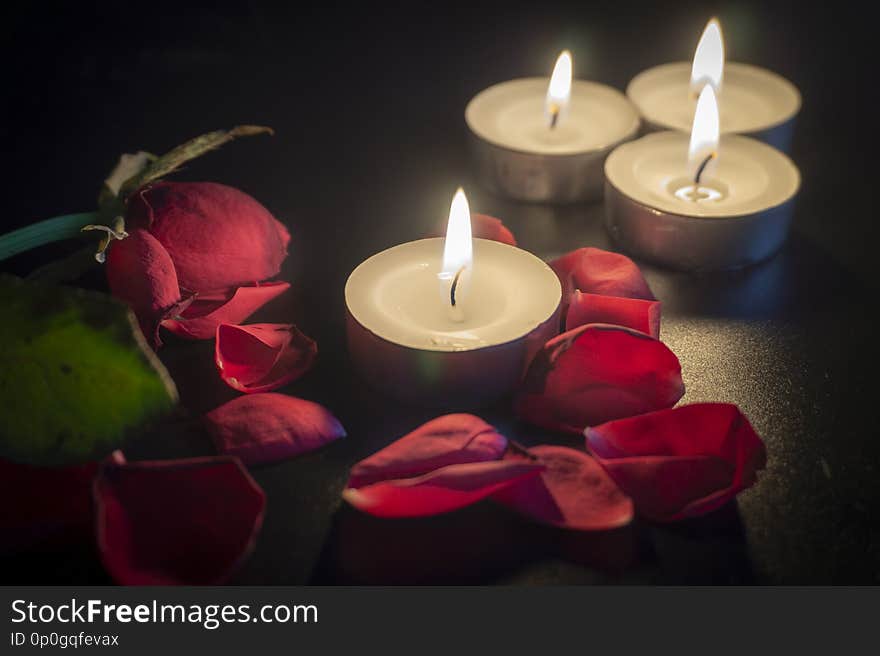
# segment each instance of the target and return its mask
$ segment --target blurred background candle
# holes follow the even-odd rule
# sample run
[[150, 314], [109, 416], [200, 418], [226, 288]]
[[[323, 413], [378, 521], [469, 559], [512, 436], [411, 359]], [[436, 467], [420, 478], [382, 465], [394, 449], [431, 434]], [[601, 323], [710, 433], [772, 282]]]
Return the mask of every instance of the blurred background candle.
[[606, 161], [606, 225], [612, 238], [625, 250], [633, 255], [668, 267], [694, 271], [737, 268], [765, 259], [777, 251], [785, 241], [791, 221], [794, 197], [800, 186], [800, 172], [787, 156], [763, 142], [736, 135], [720, 136], [718, 108], [713, 85], [705, 85], [698, 98], [691, 135], [673, 131], [656, 132], [618, 147]]
[[600, 197], [603, 189], [602, 165], [609, 152], [617, 145], [635, 136], [639, 126], [638, 114], [629, 101], [616, 89], [593, 82], [573, 79], [572, 54], [564, 50], [559, 56], [550, 78], [521, 78], [497, 84], [479, 93], [467, 105], [465, 119], [470, 131], [471, 148], [478, 176], [489, 189], [518, 200], [558, 203], [592, 200]]
[[688, 132], [692, 124], [697, 96], [705, 84], [712, 85], [718, 97], [722, 134], [736, 133], [750, 136], [766, 142], [785, 152], [789, 150], [795, 119], [801, 104], [801, 97], [796, 87], [783, 77], [765, 69], [745, 64], [725, 61], [724, 41], [720, 24], [714, 17], [707, 25], [699, 42], [692, 62], [678, 62], [661, 65], [644, 71], [631, 80], [627, 88], [627, 95], [640, 112], [646, 128], [650, 130], [670, 129]]
[[423, 239], [398, 245], [368, 258], [353, 271], [345, 286], [349, 351], [357, 368], [369, 384], [400, 399], [422, 405], [467, 408], [485, 404], [509, 392], [519, 381], [531, 357], [557, 330], [561, 288], [557, 276], [545, 262], [528, 252], [506, 244], [471, 237], [469, 207], [464, 193], [459, 189], [452, 202], [446, 238]]

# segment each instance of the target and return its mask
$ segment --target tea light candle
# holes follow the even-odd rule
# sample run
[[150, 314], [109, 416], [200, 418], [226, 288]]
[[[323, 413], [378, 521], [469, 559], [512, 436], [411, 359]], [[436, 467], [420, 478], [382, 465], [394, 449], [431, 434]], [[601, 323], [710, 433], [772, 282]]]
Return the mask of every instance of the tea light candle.
[[785, 152], [789, 150], [796, 116], [800, 108], [801, 98], [797, 88], [786, 79], [765, 69], [741, 63], [724, 62], [724, 49], [720, 23], [712, 18], [705, 29], [696, 50], [693, 62], [676, 62], [655, 67], [642, 72], [632, 79], [627, 88], [626, 94], [639, 110], [648, 130], [672, 129], [687, 132], [692, 124], [697, 96], [704, 84], [712, 84], [718, 96], [722, 134], [743, 134], [764, 141]]
[[729, 134], [719, 138], [719, 117], [713, 86], [705, 85], [699, 97], [690, 142], [686, 134], [669, 131], [654, 133], [618, 147], [606, 161], [606, 225], [613, 239], [625, 250], [636, 256], [676, 269], [705, 270], [738, 268], [767, 258], [779, 249], [787, 236], [793, 209], [793, 199], [800, 185], [799, 171], [787, 156], [761, 141]]
[[465, 109], [465, 119], [470, 131], [471, 150], [478, 175], [484, 184], [492, 190], [518, 200], [563, 203], [595, 199], [601, 196], [603, 185], [602, 167], [606, 157], [615, 146], [636, 136], [640, 118], [631, 103], [617, 90], [597, 83], [572, 79], [572, 59], [568, 50], [560, 54], [549, 82], [546, 78], [523, 78], [500, 83], [482, 91], [471, 100]]
[[561, 286], [556, 275], [545, 262], [524, 250], [494, 241], [470, 238], [470, 212], [464, 193], [459, 189], [452, 203], [446, 238], [423, 239], [398, 245], [368, 258], [351, 273], [345, 288], [349, 350], [355, 364], [368, 383], [398, 398], [424, 405], [474, 407], [490, 402], [510, 391], [520, 380], [532, 356], [558, 329]]

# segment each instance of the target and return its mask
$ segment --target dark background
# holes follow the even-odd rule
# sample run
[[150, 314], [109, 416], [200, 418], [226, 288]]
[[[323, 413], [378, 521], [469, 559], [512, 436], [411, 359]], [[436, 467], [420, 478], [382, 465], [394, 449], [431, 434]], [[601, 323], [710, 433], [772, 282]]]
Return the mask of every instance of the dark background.
[[[286, 391], [330, 407], [348, 429], [348, 438], [312, 455], [254, 470], [269, 497], [268, 514], [255, 551], [233, 583], [880, 583], [880, 445], [875, 420], [877, 355], [875, 325], [877, 218], [873, 32], [856, 7], [750, 2], [580, 2], [569, 3], [280, 4], [28, 3], [4, 8], [2, 147], [7, 168], [0, 232], [43, 218], [93, 208], [98, 187], [121, 153], [144, 149], [159, 153], [203, 131], [245, 123], [270, 124], [278, 134], [237, 142], [192, 164], [177, 178], [225, 182], [253, 194], [292, 229], [291, 254], [283, 274], [294, 288], [254, 318], [295, 322], [320, 344], [319, 364]], [[426, 520], [387, 522], [356, 514], [338, 500], [350, 465], [440, 412], [402, 406], [367, 390], [351, 370], [344, 342], [342, 291], [347, 275], [362, 259], [386, 247], [423, 236], [445, 217], [454, 189], [463, 184], [474, 210], [502, 217], [525, 248], [549, 258], [583, 245], [609, 246], [601, 225], [602, 205], [554, 207], [508, 203], [481, 190], [468, 168], [463, 111], [468, 98], [492, 83], [519, 76], [548, 75], [560, 49], [572, 49], [576, 75], [622, 88], [635, 73], [662, 62], [689, 59], [704, 24], [714, 14], [722, 19], [729, 59], [763, 65], [789, 78], [804, 95], [792, 155], [803, 175], [793, 236], [778, 257], [747, 271], [694, 277], [646, 268], [650, 283], [664, 305], [663, 338], [681, 359], [689, 401], [720, 400], [738, 403], [766, 440], [770, 462], [760, 482], [729, 506], [704, 518], [665, 527], [640, 521], [618, 532], [582, 535], [536, 527], [488, 504]], [[194, 417], [236, 395], [216, 377], [209, 344], [169, 339], [161, 354], [178, 383], [184, 407]], [[108, 583], [90, 547], [59, 552], [32, 552], [3, 557], [0, 581], [27, 583]], [[195, 425], [169, 426], [126, 451], [131, 460], [211, 453], [210, 441]], [[504, 403], [479, 414], [527, 443], [567, 441], [517, 425]], [[21, 274], [72, 248], [63, 243], [11, 260], [2, 268]], [[97, 270], [84, 283], [103, 285]]]

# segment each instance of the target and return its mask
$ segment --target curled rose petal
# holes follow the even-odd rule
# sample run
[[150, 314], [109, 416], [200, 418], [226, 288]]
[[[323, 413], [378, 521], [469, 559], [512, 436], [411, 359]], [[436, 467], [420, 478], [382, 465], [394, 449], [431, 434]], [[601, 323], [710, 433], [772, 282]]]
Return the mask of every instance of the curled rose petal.
[[599, 323], [619, 325], [648, 334], [659, 339], [661, 311], [661, 303], [657, 301], [585, 293], [575, 290], [571, 297], [566, 317], [566, 330], [593, 323]]
[[560, 279], [563, 289], [563, 298], [567, 300], [576, 289], [586, 293], [651, 300], [655, 298], [638, 266], [629, 258], [621, 254], [592, 247], [584, 247], [571, 252], [549, 263]]
[[329, 411], [319, 404], [274, 392], [242, 396], [232, 400], [207, 413], [204, 420], [219, 452], [228, 455], [238, 456], [246, 465], [265, 464], [314, 450], [332, 441], [345, 437], [345, 430], [339, 422]]
[[603, 324], [592, 324], [573, 329], [549, 341], [532, 362], [515, 401], [515, 413], [526, 421], [551, 430], [580, 433], [586, 426], [673, 406], [684, 393], [680, 364], [675, 355], [662, 342], [643, 333], [622, 327]]
[[585, 430], [587, 446], [597, 460], [624, 491], [633, 498], [637, 512], [649, 518], [660, 521], [672, 521], [704, 514], [720, 507], [757, 480], [757, 471], [765, 466], [766, 452], [763, 442], [736, 405], [720, 403], [699, 403], [609, 422]]
[[208, 339], [214, 337], [220, 323], [239, 324], [267, 303], [282, 294], [291, 286], [288, 282], [273, 282], [257, 283], [251, 286], [238, 287], [230, 292], [199, 293], [191, 304], [176, 318], [164, 320], [161, 325], [179, 336], [192, 339]]
[[286, 228], [273, 217], [270, 212], [251, 196], [231, 187], [209, 182], [158, 182], [140, 189], [131, 196], [128, 203], [127, 225], [146, 228], [163, 245], [173, 261], [181, 288], [197, 291], [227, 289], [275, 277], [286, 255], [290, 236]]
[[[510, 245], [516, 246], [517, 242], [514, 235], [504, 224], [500, 219], [489, 215], [473, 213], [471, 215], [471, 228], [473, 237], [496, 241]], [[440, 237], [445, 236], [447, 227], [445, 222], [434, 230], [433, 235]]]
[[529, 453], [544, 467], [540, 474], [506, 487], [492, 496], [494, 500], [538, 522], [574, 530], [609, 530], [629, 524], [633, 516], [633, 504], [596, 461], [584, 452], [561, 446], [541, 445], [529, 449]]
[[355, 465], [351, 470], [348, 487], [356, 488], [383, 480], [418, 476], [448, 465], [497, 460], [503, 456], [507, 448], [507, 440], [491, 426], [478, 417], [468, 414], [450, 414], [433, 419]]
[[348, 487], [341, 493], [345, 500], [359, 510], [378, 517], [390, 518], [421, 517], [444, 513], [470, 505], [495, 493], [507, 486], [537, 474], [542, 470], [539, 464], [524, 459], [520, 460], [500, 460], [449, 465], [415, 478], [385, 480], [356, 488]]
[[222, 379], [230, 386], [239, 391], [247, 393], [266, 392], [276, 389], [298, 378], [310, 368], [317, 354], [317, 344], [290, 324], [265, 324], [240, 325], [220, 324], [216, 331], [215, 361]]
[[129, 231], [128, 237], [114, 243], [107, 253], [106, 270], [109, 287], [113, 295], [127, 303], [137, 316], [143, 333], [155, 348], [161, 345], [158, 332], [160, 322], [181, 312], [191, 300], [181, 298], [175, 266], [165, 248], [147, 231], [135, 228]]
[[0, 458], [0, 492], [4, 501], [4, 509], [0, 525], [0, 551], [11, 551], [28, 547], [45, 545], [50, 542], [54, 545], [67, 543], [91, 536], [93, 514], [91, 491], [93, 479], [98, 467], [97, 463], [60, 467], [43, 467], [17, 463]]
[[262, 523], [266, 496], [237, 458], [225, 456], [167, 461], [127, 463], [117, 451], [100, 469], [94, 485], [97, 521], [97, 542], [104, 567], [117, 582], [124, 585], [215, 584], [224, 582], [251, 551]]

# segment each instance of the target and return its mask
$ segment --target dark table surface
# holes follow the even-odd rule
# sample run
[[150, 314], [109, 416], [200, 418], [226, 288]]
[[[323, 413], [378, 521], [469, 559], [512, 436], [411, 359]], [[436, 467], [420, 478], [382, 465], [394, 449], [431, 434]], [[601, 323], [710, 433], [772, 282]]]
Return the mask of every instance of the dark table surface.
[[[245, 122], [271, 125], [277, 136], [245, 140], [192, 164], [177, 178], [220, 181], [252, 193], [289, 226], [294, 239], [282, 277], [293, 282], [292, 291], [260, 312], [254, 319], [293, 321], [319, 342], [320, 358], [312, 372], [282, 391], [326, 404], [347, 428], [348, 438], [313, 454], [253, 470], [268, 496], [268, 513], [255, 550], [234, 583], [880, 583], [880, 443], [874, 419], [878, 364], [875, 329], [877, 218], [873, 210], [876, 166], [871, 157], [876, 119], [868, 117], [870, 38], [857, 16], [768, 3], [677, 3], [672, 7], [624, 2], [469, 5], [276, 6], [250, 2], [227, 8], [208, 6], [18, 6], [4, 21], [8, 32], [3, 59], [7, 99], [3, 141], [8, 167], [1, 232], [40, 218], [93, 208], [95, 192], [119, 153], [145, 148], [159, 153], [201, 132]], [[339, 501], [350, 465], [442, 411], [402, 406], [364, 387], [352, 370], [345, 346], [343, 288], [348, 273], [367, 256], [389, 246], [423, 236], [445, 217], [454, 188], [464, 185], [474, 210], [500, 216], [525, 247], [547, 259], [583, 245], [610, 246], [601, 224], [603, 205], [556, 207], [510, 203], [481, 190], [468, 167], [463, 110], [468, 99], [486, 85], [513, 77], [548, 74], [559, 49], [573, 50], [577, 75], [621, 87], [640, 70], [662, 62], [689, 58], [705, 21], [715, 13], [722, 19], [730, 58], [770, 67], [795, 82], [805, 98], [792, 155], [804, 175], [793, 235], [780, 255], [750, 270], [696, 277], [645, 267], [650, 284], [663, 303], [662, 337], [680, 358], [687, 392], [682, 402], [717, 400], [738, 403], [768, 444], [769, 462], [758, 484], [720, 511], [700, 519], [663, 527], [642, 521], [610, 534], [577, 534], [533, 526], [487, 503], [437, 518], [390, 522], [359, 515]], [[237, 395], [215, 375], [211, 344], [169, 340], [160, 355], [178, 383], [184, 409], [194, 417]], [[60, 552], [24, 552], [2, 559], [0, 581], [27, 583], [108, 583], [91, 547]], [[210, 454], [210, 440], [192, 423], [168, 427], [126, 450], [130, 459]], [[522, 426], [503, 402], [479, 414], [525, 443], [571, 441]], [[5, 262], [4, 269], [21, 274], [71, 248], [63, 243]], [[82, 282], [102, 287], [98, 270]]]

